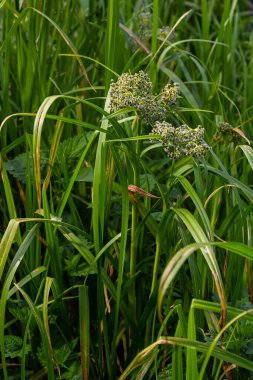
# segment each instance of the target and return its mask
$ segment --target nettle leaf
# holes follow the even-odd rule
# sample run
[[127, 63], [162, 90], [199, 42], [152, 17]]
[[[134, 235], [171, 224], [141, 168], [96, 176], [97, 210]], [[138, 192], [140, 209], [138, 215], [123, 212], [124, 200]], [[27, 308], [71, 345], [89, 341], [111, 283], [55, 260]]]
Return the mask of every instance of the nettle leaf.
[[[6, 161], [5, 166], [6, 166], [6, 170], [13, 176], [19, 180], [20, 182], [25, 183], [26, 181], [26, 153], [23, 153], [11, 160]], [[32, 162], [33, 161], [29, 160], [30, 166], [30, 170], [32, 170]]]
[[58, 349], [54, 350], [54, 356], [56, 361], [59, 365], [64, 364], [67, 359], [71, 353], [71, 351], [70, 347], [66, 344], [64, 345]]
[[163, 214], [162, 212], [158, 211], [159, 212], [155, 212], [151, 214], [152, 216], [155, 220], [155, 221], [160, 222], [162, 218]]
[[57, 154], [57, 158], [60, 162], [63, 156], [67, 160], [69, 160], [77, 158], [80, 156], [87, 143], [89, 139], [86, 134], [79, 134], [71, 138], [69, 138], [60, 143], [58, 149]]
[[41, 365], [41, 366], [46, 367], [47, 365], [47, 361], [43, 352], [42, 346], [39, 346], [37, 350], [37, 357]]
[[28, 319], [30, 315], [30, 309], [26, 302], [22, 300], [8, 300], [7, 306], [8, 310], [16, 319], [21, 321], [22, 322], [26, 322]]
[[[77, 253], [70, 245], [70, 249], [66, 249], [66, 247], [68, 248], [68, 245], [63, 247], [61, 247], [63, 253], [66, 258], [64, 260], [65, 265], [64, 270], [64, 271], [68, 272], [69, 275], [73, 277], [87, 276], [88, 274], [92, 274], [97, 273], [96, 266], [94, 263], [94, 267], [90, 268], [92, 267], [86, 263], [81, 255], [82, 254]], [[92, 248], [93, 245], [84, 237], [80, 235], [78, 235], [79, 238], [88, 249]]]
[[95, 265], [92, 267], [87, 264], [80, 264], [77, 269], [72, 271], [69, 271], [70, 276], [75, 277], [86, 277], [88, 275], [92, 274], [96, 274], [97, 272]]
[[81, 168], [75, 180], [75, 181], [80, 182], [93, 182], [94, 171], [92, 167], [84, 167], [86, 168]]
[[62, 379], [80, 380], [82, 380], [81, 366], [80, 363], [76, 362], [74, 362], [68, 369], [68, 371], [63, 373], [62, 375]]
[[[22, 353], [23, 339], [17, 336], [11, 335], [5, 335], [5, 342], [4, 340], [5, 348], [5, 356], [11, 358], [22, 357]], [[27, 354], [31, 349], [31, 348], [29, 344], [26, 344], [25, 350]]]
[[78, 342], [78, 337], [70, 342], [70, 344], [63, 344], [61, 347], [57, 348], [54, 349], [54, 355], [57, 363], [60, 364], [64, 364], [73, 350], [77, 344]]
[[[27, 153], [23, 153], [18, 155], [14, 158], [5, 162], [5, 166], [7, 171], [8, 172], [14, 177], [24, 184], [26, 183], [27, 165]], [[42, 177], [45, 170], [47, 163], [48, 157], [47, 159], [48, 152], [46, 151], [41, 151], [41, 167]], [[30, 152], [28, 156], [29, 162], [30, 173], [32, 174], [33, 166], [33, 162], [32, 155]]]
[[164, 380], [162, 379], [172, 380], [173, 378], [172, 374], [172, 370], [170, 366], [168, 366], [164, 371], [159, 373], [157, 379], [158, 380]]
[[[75, 277], [87, 276], [88, 274], [92, 274], [97, 273], [95, 264], [93, 269], [91, 266], [86, 263], [83, 262], [83, 258], [80, 254], [76, 254], [72, 256], [64, 260], [65, 264], [64, 270], [67, 271], [70, 276]], [[79, 265], [80, 260], [82, 261]]]
[[[59, 342], [54, 342], [54, 338], [52, 344], [53, 345], [53, 349], [54, 357], [55, 361], [60, 365], [64, 365], [65, 361], [66, 362], [70, 355], [73, 351], [79, 340], [78, 338], [72, 340], [67, 344], [63, 344], [59, 346]], [[43, 352], [42, 346], [40, 346], [37, 351], [37, 356], [40, 363], [43, 367], [47, 367], [47, 362]]]
[[141, 175], [140, 176], [140, 187], [144, 190], [148, 192], [150, 192], [154, 189], [156, 184], [154, 179], [152, 175], [150, 174], [143, 174]]

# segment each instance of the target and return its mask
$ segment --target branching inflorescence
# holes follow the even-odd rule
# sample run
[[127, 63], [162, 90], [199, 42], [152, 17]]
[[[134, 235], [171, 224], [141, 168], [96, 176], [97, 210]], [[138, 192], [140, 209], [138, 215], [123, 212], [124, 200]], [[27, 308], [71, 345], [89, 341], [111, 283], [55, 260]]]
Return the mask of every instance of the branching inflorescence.
[[132, 75], [125, 73], [120, 76], [117, 81], [111, 83], [111, 109], [113, 112], [128, 108], [134, 108], [139, 118], [153, 127], [150, 134], [157, 134], [161, 136], [160, 140], [165, 151], [170, 159], [179, 159], [183, 157], [190, 156], [199, 157], [204, 156], [208, 149], [207, 145], [204, 141], [204, 129], [200, 127], [193, 129], [186, 125], [175, 127], [165, 121], [172, 105], [175, 104], [180, 92], [180, 87], [178, 83], [171, 84], [167, 84], [162, 90], [160, 94], [156, 95], [152, 94], [152, 83], [148, 75], [142, 71]]

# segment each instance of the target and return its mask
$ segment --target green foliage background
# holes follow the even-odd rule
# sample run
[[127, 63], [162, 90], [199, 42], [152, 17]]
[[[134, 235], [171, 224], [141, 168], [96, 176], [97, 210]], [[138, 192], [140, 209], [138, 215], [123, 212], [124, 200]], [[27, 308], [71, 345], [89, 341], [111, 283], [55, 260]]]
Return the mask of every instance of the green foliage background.
[[[7, 379], [202, 379], [251, 379], [253, 371], [252, 358], [253, 289], [252, 190], [253, 152], [251, 147], [253, 108], [253, 5], [249, 0], [142, 1], [98, 0], [54, 0], [1, 0], [0, 5], [0, 229], [0, 345], [1, 349], [0, 378]], [[156, 94], [167, 84], [177, 82], [180, 86], [180, 96], [166, 120], [174, 125], [187, 124], [193, 129], [200, 125], [205, 129], [205, 140], [210, 148], [205, 158], [198, 160], [188, 156], [176, 161], [168, 159], [160, 144], [150, 142], [151, 126], [141, 121], [133, 109], [122, 111], [120, 118], [110, 111], [110, 83], [123, 73], [136, 73], [142, 70], [149, 74]], [[155, 199], [127, 191], [131, 184], [159, 197]], [[221, 133], [219, 123], [231, 125], [230, 133]]]

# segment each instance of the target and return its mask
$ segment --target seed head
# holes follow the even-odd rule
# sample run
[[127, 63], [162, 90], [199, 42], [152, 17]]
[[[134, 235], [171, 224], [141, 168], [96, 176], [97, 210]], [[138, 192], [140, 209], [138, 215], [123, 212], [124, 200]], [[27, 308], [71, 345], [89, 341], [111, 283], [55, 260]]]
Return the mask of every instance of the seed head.
[[125, 73], [120, 76], [116, 82], [113, 81], [111, 84], [111, 109], [114, 111], [129, 107], [137, 107], [138, 104], [141, 98], [151, 91], [152, 84], [148, 75], [142, 71], [141, 71], [133, 75]]
[[126, 73], [121, 75], [116, 82], [111, 82], [111, 107], [112, 111], [116, 111], [122, 109], [130, 107], [134, 107], [136, 109], [137, 113], [144, 121], [148, 123], [153, 124], [157, 121], [163, 121], [166, 117], [166, 108], [160, 104], [158, 97], [152, 94], [152, 84], [148, 74], [141, 71], [133, 75], [131, 75]]
[[140, 117], [146, 122], [150, 124], [154, 124], [157, 121], [162, 121], [166, 118], [166, 114], [167, 112], [166, 108], [161, 105], [157, 97], [151, 94], [147, 94], [146, 96], [141, 98], [137, 107], [136, 107]]
[[200, 127], [193, 129], [189, 128], [186, 124], [179, 127], [175, 127], [168, 123], [164, 121], [165, 122], [156, 122], [155, 126], [152, 130], [151, 134], [157, 134], [161, 136], [161, 140], [164, 150], [167, 154], [169, 158], [179, 159], [183, 157], [191, 156], [196, 157], [200, 157], [205, 155], [208, 149], [208, 145], [203, 141], [204, 135], [204, 129]]
[[173, 40], [175, 37], [175, 33], [173, 32], [171, 32], [171, 30], [170, 26], [165, 26], [163, 27], [158, 29], [157, 34], [157, 38], [162, 41], [166, 41]]
[[167, 106], [175, 103], [177, 99], [180, 92], [180, 87], [178, 83], [173, 83], [175, 84], [167, 84], [163, 89], [161, 95], [162, 102], [163, 102], [165, 106]]
[[221, 135], [222, 139], [227, 141], [228, 142], [235, 142], [233, 143], [238, 144], [242, 143], [243, 139], [243, 137], [239, 134], [237, 132], [229, 123], [225, 122], [221, 122], [218, 126], [219, 134]]

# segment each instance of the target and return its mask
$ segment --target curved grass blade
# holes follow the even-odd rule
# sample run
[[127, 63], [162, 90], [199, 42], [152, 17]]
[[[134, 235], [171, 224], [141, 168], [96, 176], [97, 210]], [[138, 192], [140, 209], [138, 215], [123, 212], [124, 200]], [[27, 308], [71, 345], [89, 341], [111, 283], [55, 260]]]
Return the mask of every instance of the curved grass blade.
[[[205, 358], [200, 371], [198, 379], [201, 380], [204, 378], [207, 365], [210, 358], [213, 354], [215, 347], [227, 329], [234, 323], [245, 316], [246, 315], [250, 313], [253, 313], [253, 309], [249, 309], [251, 310], [247, 310], [241, 313], [235, 317], [224, 326], [221, 330], [216, 336], [208, 349], [208, 350], [205, 355]], [[253, 362], [251, 365], [251, 371], [253, 371]], [[234, 364], [236, 363], [232, 362], [230, 363]], [[227, 360], [225, 360], [229, 362], [231, 361]]]
[[[9, 290], [14, 277], [17, 270], [20, 264], [32, 241], [36, 235], [39, 225], [37, 224], [31, 229], [24, 240], [21, 244], [10, 265], [5, 278], [2, 289], [0, 303], [0, 311], [1, 309], [0, 318], [0, 344], [2, 355], [2, 363], [5, 380], [8, 378], [6, 363], [5, 359], [5, 355], [4, 340], [5, 342], [4, 333], [4, 325], [5, 317], [6, 303], [9, 297]], [[16, 233], [19, 223], [16, 221], [10, 221], [0, 245], [0, 256], [3, 252], [3, 258], [2, 263], [0, 260], [0, 264], [1, 274], [3, 271], [5, 262], [8, 256], [11, 245]], [[9, 240], [7, 243], [2, 245], [3, 242], [4, 244], [6, 233]], [[13, 229], [13, 236], [9, 228]]]
[[[149, 360], [155, 349], [160, 345], [171, 345], [175, 346], [183, 347], [195, 350], [202, 353], [207, 354], [210, 347], [210, 345], [199, 341], [176, 337], [160, 337], [158, 340], [137, 354], [133, 361], [129, 365], [119, 378], [119, 380], [123, 380], [127, 379], [130, 373], [136, 368], [141, 365], [145, 363]], [[246, 369], [253, 372], [253, 365], [252, 361], [246, 359], [240, 356], [230, 352], [217, 347], [215, 347], [212, 352], [212, 356], [217, 359], [226, 361], [235, 365]]]
[[[4, 163], [2, 161], [2, 157], [0, 153], [0, 169], [4, 190], [5, 195], [8, 209], [9, 217], [11, 219], [15, 219], [17, 216], [17, 214], [14, 200], [12, 191], [9, 180], [8, 175], [6, 171]], [[21, 241], [21, 235], [18, 227], [17, 230], [17, 234], [16, 238], [20, 245]], [[0, 268], [0, 272], [1, 274], [1, 270]], [[0, 277], [1, 279], [1, 275], [0, 273]]]
[[249, 163], [252, 170], [253, 170], [253, 150], [250, 146], [246, 145], [240, 145], [240, 147], [244, 153]]
[[2, 0], [0, 4], [0, 8], [2, 8], [5, 4], [7, 0]]
[[[17, 284], [20, 287], [22, 287], [34, 278], [47, 270], [48, 268], [44, 266], [42, 266], [35, 269], [30, 273], [21, 279]], [[12, 297], [17, 291], [17, 288], [14, 286], [9, 290], [8, 295], [8, 299]]]
[[205, 243], [194, 243], [179, 250], [173, 257], [166, 266], [161, 277], [159, 289], [157, 302], [158, 308], [158, 314], [161, 322], [162, 319], [161, 310], [163, 298], [169, 286], [184, 263], [195, 251], [201, 248], [206, 247], [210, 243], [203, 244]]
[[[221, 311], [221, 305], [217, 303], [214, 302], [197, 299], [193, 299], [191, 304], [191, 308], [198, 309], [204, 311], [210, 311], [214, 313], [220, 313]], [[232, 317], [240, 315], [242, 313], [241, 309], [229, 306], [227, 306], [227, 313], [229, 317]], [[246, 320], [253, 322], [253, 315], [251, 314], [247, 314], [242, 317]]]
[[179, 176], [181, 177], [177, 177], [179, 181], [182, 185], [187, 193], [191, 198], [195, 205], [199, 213], [209, 239], [212, 240], [213, 238], [213, 232], [211, 226], [210, 221], [206, 212], [199, 197], [190, 183], [185, 177]]
[[36, 188], [37, 192], [37, 196], [38, 208], [41, 208], [41, 171], [40, 167], [41, 163], [41, 139], [42, 131], [44, 120], [49, 108], [50, 108], [54, 101], [60, 97], [62, 97], [58, 95], [52, 96], [45, 99], [41, 105], [38, 111], [34, 122], [33, 143], [33, 151], [34, 169]]
[[15, 237], [19, 227], [19, 223], [16, 219], [11, 219], [9, 223], [0, 243], [0, 280], [1, 280], [5, 265], [7, 259], [11, 248], [11, 246], [15, 240]]
[[[210, 244], [204, 248], [200, 248], [205, 259], [213, 276], [222, 307], [222, 320], [223, 324], [225, 323], [226, 307], [226, 302], [225, 298], [224, 287], [222, 278], [215, 254]], [[204, 243], [208, 241], [206, 236], [199, 224], [193, 216], [188, 210], [184, 209], [174, 209], [175, 212], [180, 218], [186, 226], [189, 231], [197, 243]]]
[[93, 62], [109, 71], [117, 77], [119, 77], [119, 74], [113, 70], [112, 69], [101, 62], [91, 57], [83, 55], [77, 54], [59, 54], [59, 56], [70, 57], [78, 57], [86, 59], [89, 61]]
[[52, 357], [58, 372], [59, 376], [61, 376], [59, 366], [55, 359], [53, 351], [49, 326], [48, 314], [48, 310], [49, 296], [50, 289], [54, 280], [53, 278], [47, 277], [46, 278], [44, 290], [43, 302], [42, 306], [43, 320], [44, 326], [46, 333], [46, 338], [47, 336], [48, 343], [50, 350], [51, 357]]
[[[236, 242], [207, 242], [205, 243], [195, 243], [187, 246], [179, 250], [173, 257], [167, 265], [162, 275], [160, 285], [158, 299], [158, 313], [161, 319], [161, 305], [163, 297], [170, 284], [173, 280], [180, 269], [186, 260], [197, 250], [203, 248], [207, 246], [217, 246], [224, 249], [235, 253], [249, 260], [253, 261], [253, 248], [249, 247], [242, 243]], [[211, 306], [212, 302], [208, 305]]]
[[75, 167], [75, 169], [69, 181], [67, 189], [65, 191], [61, 202], [59, 208], [56, 213], [59, 218], [62, 214], [66, 205], [67, 201], [69, 197], [74, 184], [82, 165], [85, 158], [94, 141], [96, 136], [97, 136], [97, 132], [94, 132], [90, 138], [78, 162]]
[[43, 347], [43, 351], [46, 359], [47, 367], [46, 365], [47, 369], [48, 378], [54, 380], [55, 378], [53, 362], [53, 358], [51, 353], [51, 349], [48, 341], [46, 329], [45, 328], [43, 322], [37, 309], [31, 299], [25, 291], [16, 284], [16, 286], [19, 291], [22, 295], [26, 301], [35, 319], [39, 329], [42, 341]]

